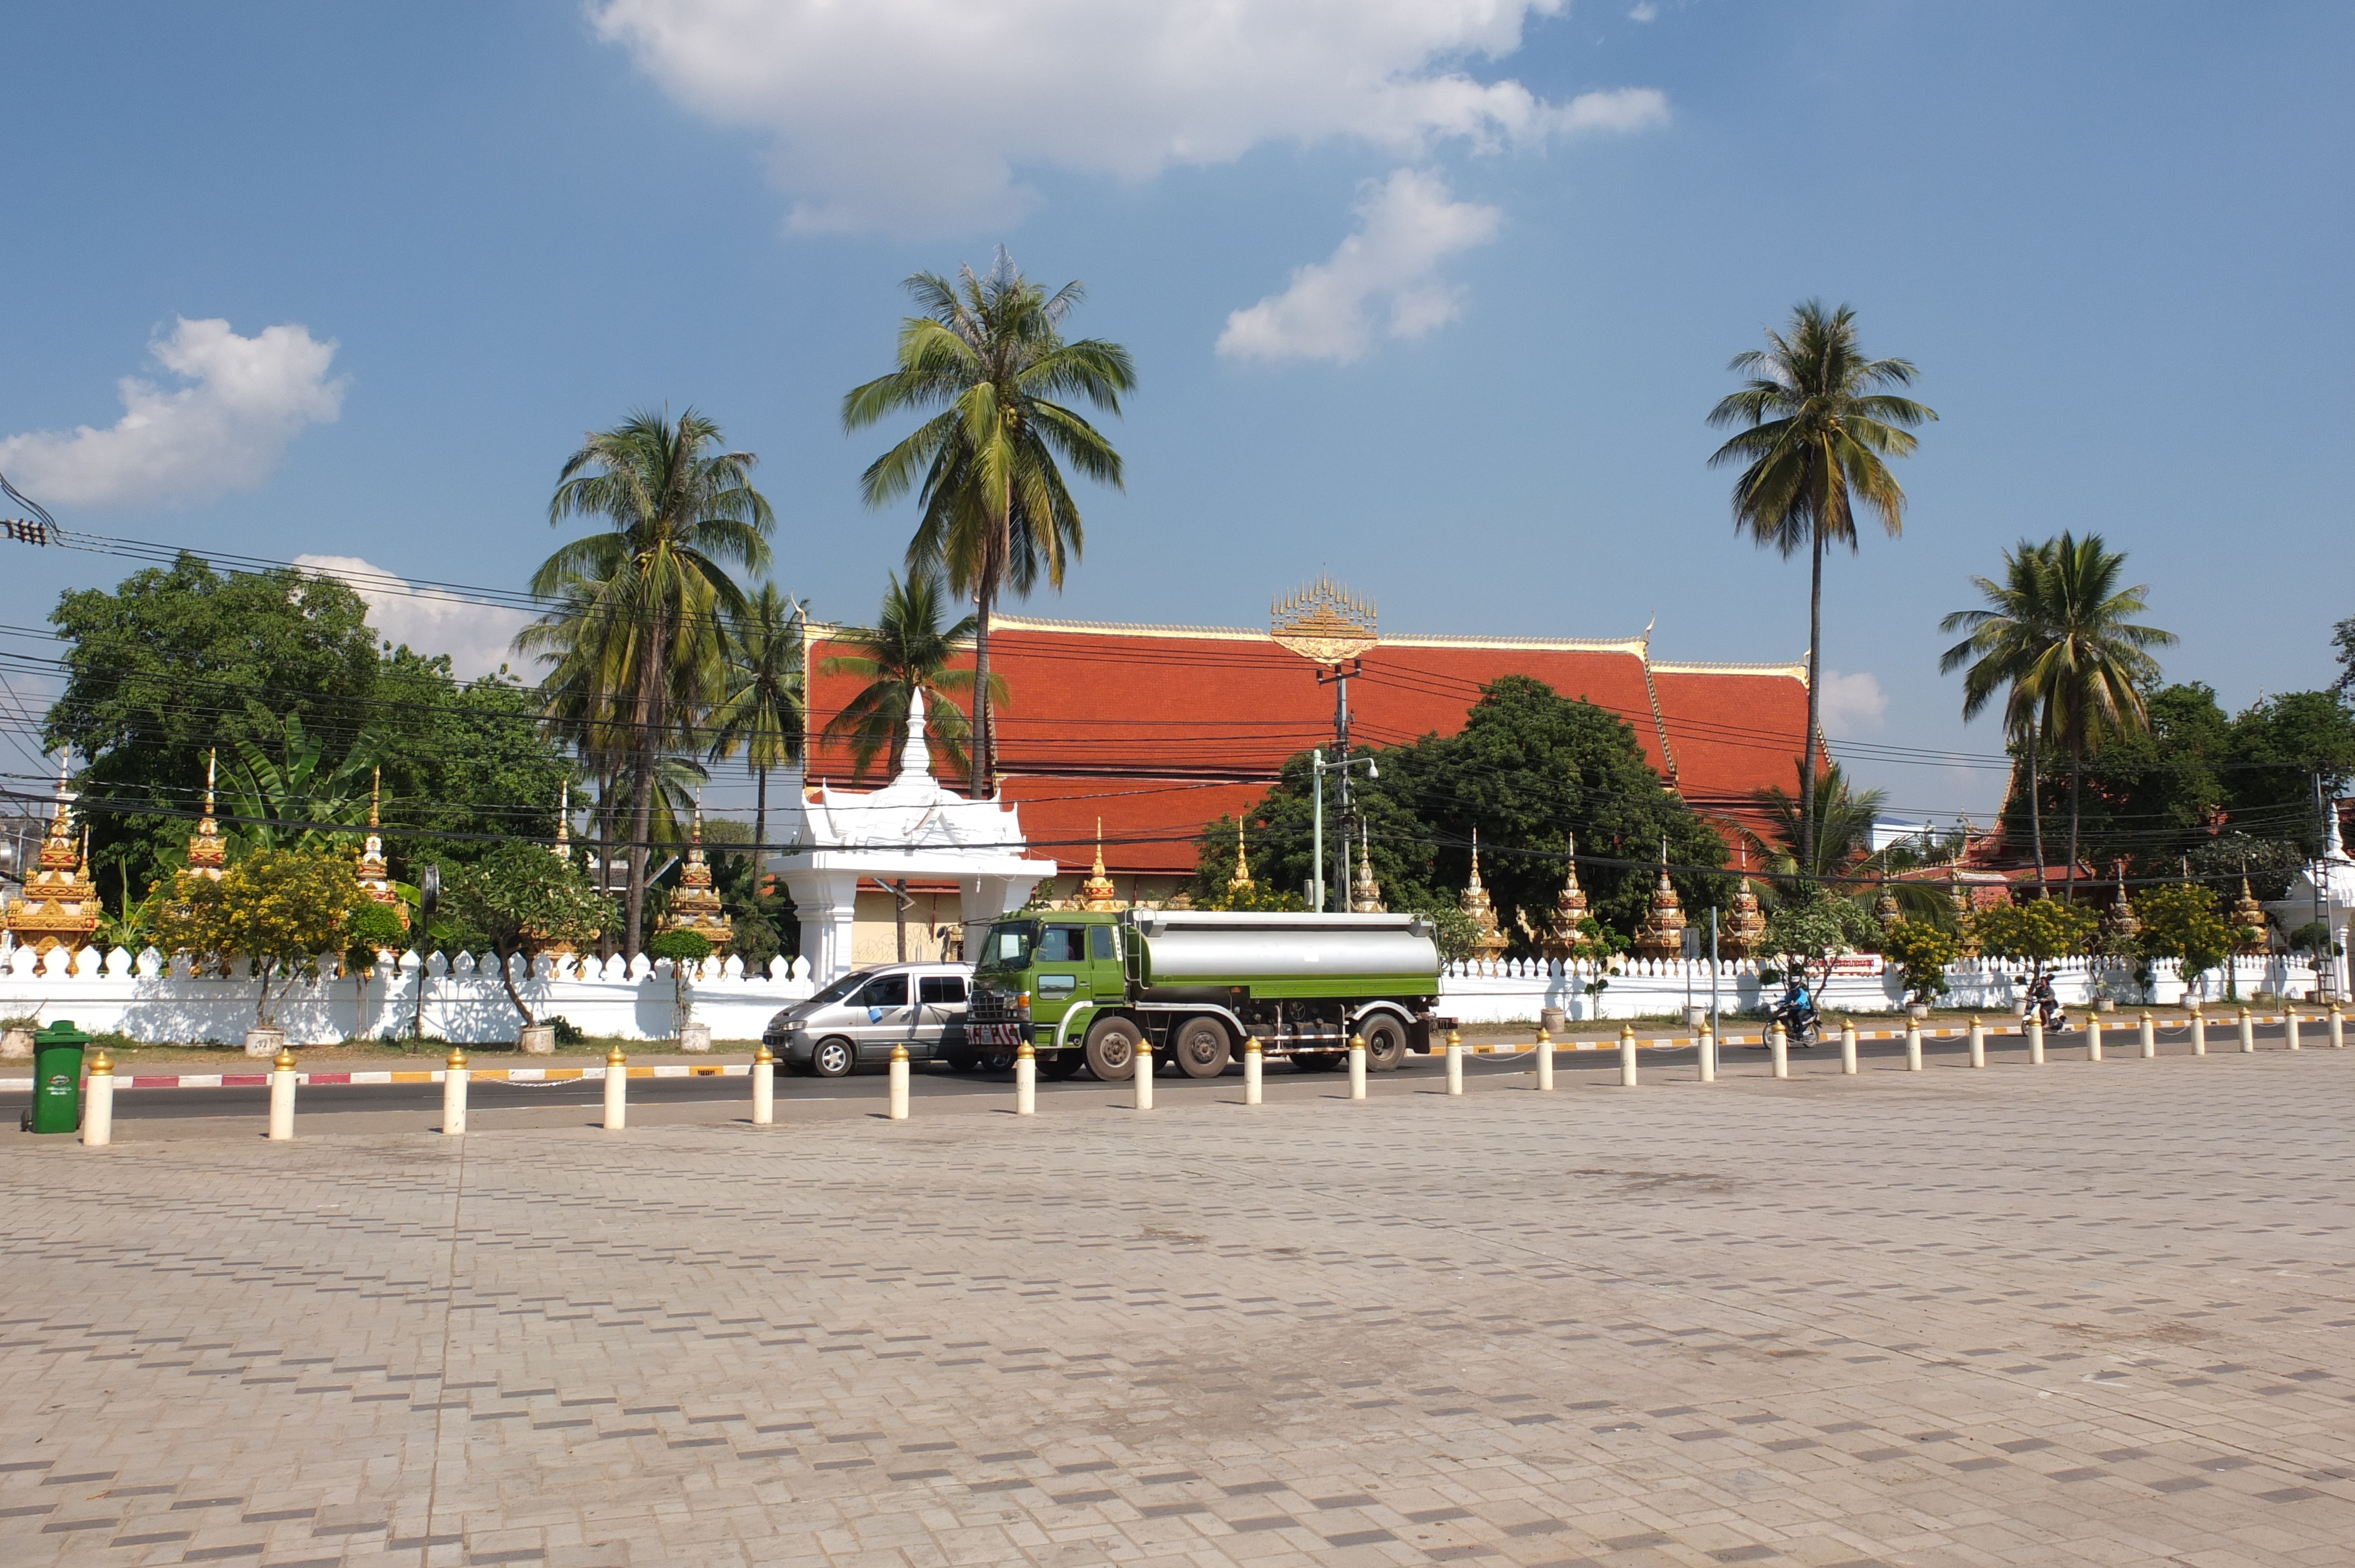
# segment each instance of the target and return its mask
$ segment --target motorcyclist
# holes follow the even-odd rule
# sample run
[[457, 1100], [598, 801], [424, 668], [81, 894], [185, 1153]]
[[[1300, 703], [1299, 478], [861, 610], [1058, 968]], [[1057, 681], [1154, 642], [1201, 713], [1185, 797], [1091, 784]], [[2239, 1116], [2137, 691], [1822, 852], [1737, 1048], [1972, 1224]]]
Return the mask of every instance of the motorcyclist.
[[2022, 1017], [2023, 1024], [2041, 1014], [2041, 1026], [2048, 1032], [2062, 1032], [2067, 1029], [2067, 1019], [2055, 995], [2049, 976], [2038, 973], [2026, 991]]
[[1782, 1025], [1791, 1044], [1804, 1048], [1816, 1043], [1821, 1022], [1804, 970], [1795, 970], [1786, 982], [1785, 991], [1772, 1015], [1773, 1022]]

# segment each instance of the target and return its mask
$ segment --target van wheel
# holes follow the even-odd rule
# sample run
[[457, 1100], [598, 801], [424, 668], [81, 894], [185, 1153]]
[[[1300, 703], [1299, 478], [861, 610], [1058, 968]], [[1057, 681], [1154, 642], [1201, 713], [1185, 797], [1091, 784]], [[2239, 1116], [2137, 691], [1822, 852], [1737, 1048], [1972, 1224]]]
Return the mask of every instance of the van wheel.
[[1141, 1036], [1136, 1026], [1125, 1018], [1109, 1017], [1099, 1021], [1088, 1031], [1083, 1054], [1091, 1073], [1102, 1082], [1126, 1081], [1133, 1076]]
[[1201, 1079], [1215, 1078], [1222, 1075], [1231, 1062], [1231, 1043], [1226, 1026], [1215, 1017], [1201, 1015], [1185, 1020], [1169, 1036], [1171, 1050], [1182, 1072], [1188, 1077]]
[[838, 1037], [823, 1040], [813, 1049], [811, 1059], [811, 1070], [815, 1075], [824, 1078], [839, 1078], [849, 1074], [856, 1063], [856, 1048], [850, 1041]]
[[1367, 1019], [1359, 1033], [1365, 1042], [1369, 1071], [1386, 1072], [1397, 1069], [1404, 1060], [1407, 1049], [1406, 1031], [1395, 1017], [1378, 1013]]

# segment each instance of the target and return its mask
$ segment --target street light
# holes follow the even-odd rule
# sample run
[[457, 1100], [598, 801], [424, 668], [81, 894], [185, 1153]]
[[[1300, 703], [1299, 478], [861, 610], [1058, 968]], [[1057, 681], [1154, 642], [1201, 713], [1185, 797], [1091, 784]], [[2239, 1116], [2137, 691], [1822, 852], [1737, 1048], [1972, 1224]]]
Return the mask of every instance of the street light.
[[[1371, 755], [1364, 758], [1342, 758], [1327, 762], [1322, 749], [1312, 751], [1312, 775], [1314, 782], [1313, 833], [1311, 895], [1313, 909], [1322, 912], [1326, 905], [1323, 843], [1323, 777], [1327, 772], [1346, 774], [1347, 770], [1361, 763], [1367, 768], [1369, 780], [1380, 778], [1377, 761]], [[1346, 842], [1340, 865], [1345, 882], [1347, 875]]]

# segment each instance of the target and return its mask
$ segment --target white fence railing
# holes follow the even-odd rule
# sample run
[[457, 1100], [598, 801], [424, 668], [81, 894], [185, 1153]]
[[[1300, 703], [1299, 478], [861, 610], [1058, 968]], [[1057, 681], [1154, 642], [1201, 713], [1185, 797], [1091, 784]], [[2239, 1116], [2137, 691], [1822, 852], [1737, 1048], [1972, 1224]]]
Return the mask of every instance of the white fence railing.
[[[239, 1042], [256, 1019], [260, 983], [239, 965], [240, 978], [196, 977], [155, 953], [90, 950], [42, 967], [24, 949], [0, 949], [0, 1016], [34, 1015], [154, 1042]], [[1549, 959], [1450, 965], [1442, 979], [1443, 1010], [1466, 1023], [1533, 1020], [1551, 1007], [1580, 1022], [1668, 1014], [1710, 1001], [1710, 964], [1633, 959], [1590, 995], [1591, 970]], [[590, 1035], [654, 1041], [676, 1036], [671, 965], [640, 959], [591, 961], [559, 977], [554, 959], [517, 965], [517, 988], [540, 1022], [560, 1016]], [[414, 953], [388, 959], [366, 984], [349, 977], [296, 985], [274, 1005], [275, 1021], [296, 1045], [406, 1033], [416, 1015], [419, 969]], [[773, 960], [766, 974], [747, 974], [740, 959], [705, 959], [689, 987], [694, 1017], [721, 1040], [757, 1039], [773, 1012], [815, 991], [807, 960]], [[514, 1040], [520, 1022], [489, 959], [461, 955], [452, 964], [434, 954], [425, 965], [425, 1032], [435, 1038], [474, 1044]], [[2105, 960], [2069, 959], [2050, 967], [2057, 997], [2070, 1007], [2106, 995], [2125, 1005], [2179, 1005], [2188, 991], [2174, 962], [2158, 961], [2148, 994], [2137, 990], [2131, 969]], [[2024, 966], [1976, 959], [1951, 967], [1945, 1005], [1996, 1012], [2018, 1010]], [[1903, 1002], [1901, 977], [1891, 972], [1838, 974], [1824, 989], [1820, 1004], [1829, 1012], [1894, 1012]], [[2307, 959], [2273, 955], [2235, 960], [2237, 994], [2315, 995], [2318, 977]], [[1727, 1012], [1759, 1007], [1762, 991], [1754, 961], [1715, 965], [1717, 1004]], [[2200, 975], [2188, 993], [2211, 1001], [2227, 994], [2223, 970]]]

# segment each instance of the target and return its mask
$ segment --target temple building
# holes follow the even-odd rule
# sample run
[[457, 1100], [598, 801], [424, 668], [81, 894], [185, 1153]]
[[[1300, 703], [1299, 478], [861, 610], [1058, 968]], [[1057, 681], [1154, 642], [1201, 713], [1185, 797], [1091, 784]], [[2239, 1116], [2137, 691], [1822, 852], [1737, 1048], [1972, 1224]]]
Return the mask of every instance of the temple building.
[[[362, 892], [373, 901], [395, 911], [405, 930], [408, 925], [407, 906], [391, 881], [380, 833], [380, 768], [373, 775], [368, 834], [357, 865], [357, 876]], [[209, 768], [206, 815], [210, 819], [211, 806]]]
[[[1007, 692], [995, 707], [997, 807], [1020, 810], [1030, 853], [1060, 862], [1042, 897], [1084, 899], [1082, 883], [1094, 874], [1094, 822], [1103, 819], [1102, 863], [1122, 902], [1168, 902], [1195, 876], [1203, 829], [1222, 817], [1241, 820], [1294, 754], [1333, 745], [1335, 700], [1329, 672], [1347, 658], [1352, 742], [1387, 747], [1460, 730], [1483, 685], [1507, 674], [1526, 674], [1623, 718], [1662, 778], [1698, 810], [1721, 817], [1750, 813], [1752, 792], [1767, 784], [1787, 788], [1806, 716], [1804, 665], [1672, 662], [1657, 657], [1652, 632], [1612, 639], [1376, 634], [1370, 607], [1321, 585], [1281, 603], [1270, 629], [1139, 625], [993, 617], [990, 658]], [[865, 685], [861, 677], [821, 671], [840, 632], [820, 622], [806, 639], [808, 779], [837, 789], [876, 787], [855, 777], [847, 747], [815, 737]], [[943, 884], [932, 895], [943, 916], [956, 902]]]

